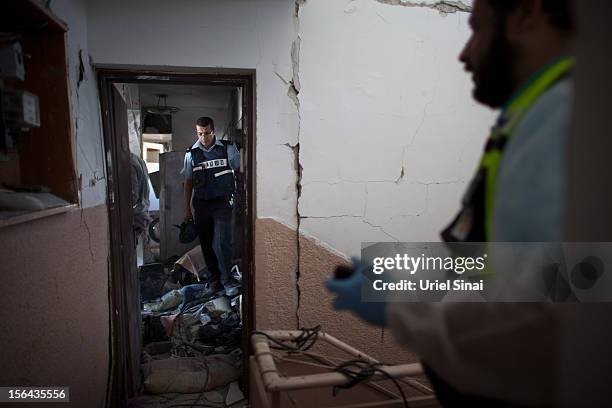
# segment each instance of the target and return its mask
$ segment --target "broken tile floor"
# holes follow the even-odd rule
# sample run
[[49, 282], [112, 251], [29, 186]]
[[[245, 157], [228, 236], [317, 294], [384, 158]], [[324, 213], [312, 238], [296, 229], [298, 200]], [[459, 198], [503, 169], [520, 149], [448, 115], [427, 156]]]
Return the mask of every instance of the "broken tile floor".
[[[191, 251], [174, 263], [164, 265], [159, 263], [140, 266], [142, 331], [143, 347], [142, 360], [143, 394], [128, 401], [128, 407], [162, 407], [185, 406], [240, 407], [248, 404], [238, 384], [242, 371], [242, 351], [240, 347], [242, 342], [241, 295], [227, 296], [224, 291], [214, 292], [206, 282], [206, 269], [198, 270], [193, 261], [194, 257]], [[233, 268], [233, 274], [239, 281], [241, 277], [238, 268]]]

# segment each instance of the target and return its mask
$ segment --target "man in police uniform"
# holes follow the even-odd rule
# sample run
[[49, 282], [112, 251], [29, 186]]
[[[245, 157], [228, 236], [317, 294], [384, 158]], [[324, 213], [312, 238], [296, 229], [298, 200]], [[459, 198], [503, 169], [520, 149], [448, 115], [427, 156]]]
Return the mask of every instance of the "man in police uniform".
[[[492, 131], [476, 173], [463, 198], [461, 208], [456, 218], [442, 233], [443, 240], [453, 242], [562, 242], [565, 176], [565, 144], [569, 131], [570, 108], [572, 97], [571, 70], [574, 61], [569, 57], [573, 32], [569, 0], [475, 0], [470, 21], [472, 34], [460, 56], [475, 85], [473, 94], [476, 100], [492, 108], [501, 108], [501, 113]], [[559, 377], [561, 360], [558, 346], [563, 340], [558, 333], [559, 310], [544, 303], [368, 303], [361, 301], [361, 273], [350, 279], [329, 279], [327, 287], [338, 295], [333, 305], [338, 309], [349, 309], [370, 323], [389, 326], [398, 339], [421, 357], [441, 404], [445, 407], [555, 406], [559, 404]]]
[[232, 254], [231, 231], [231, 224], [233, 201], [233, 195], [235, 191], [234, 171], [240, 167], [240, 157], [236, 146], [226, 141], [218, 140], [215, 135], [214, 121], [208, 117], [199, 117], [196, 123], [196, 129], [198, 140], [186, 153], [182, 173], [184, 174], [185, 220], [194, 220], [200, 241], [203, 254], [211, 277], [210, 282], [212, 290], [221, 290], [222, 286], [229, 297], [239, 292], [239, 285], [230, 275]]

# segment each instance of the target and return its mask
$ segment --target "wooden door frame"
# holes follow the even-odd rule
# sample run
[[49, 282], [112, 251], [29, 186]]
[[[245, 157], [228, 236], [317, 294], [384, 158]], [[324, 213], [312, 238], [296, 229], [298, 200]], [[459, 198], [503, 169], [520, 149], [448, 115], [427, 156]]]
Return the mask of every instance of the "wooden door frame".
[[164, 66], [147, 66], [98, 64], [94, 66], [98, 79], [101, 106], [107, 174], [107, 202], [109, 210], [110, 237], [109, 288], [110, 316], [109, 373], [107, 389], [107, 406], [119, 406], [125, 399], [134, 395], [138, 391], [130, 377], [136, 373], [127, 373], [122, 369], [123, 363], [133, 357], [124, 346], [130, 343], [128, 321], [120, 318], [119, 313], [123, 312], [127, 299], [121, 298], [125, 291], [125, 278], [133, 268], [126, 264], [126, 258], [122, 256], [126, 242], [132, 242], [132, 237], [125, 237], [126, 229], [121, 237], [120, 214], [126, 205], [130, 205], [129, 200], [122, 200], [119, 191], [132, 181], [128, 179], [118, 180], [116, 176], [120, 166], [129, 166], [129, 162], [120, 162], [118, 141], [113, 126], [114, 121], [112, 97], [112, 90], [115, 83], [163, 84], [172, 85], [231, 85], [244, 87], [246, 104], [246, 133], [245, 182], [246, 186], [245, 231], [244, 239], [245, 247], [243, 262], [245, 269], [243, 273], [243, 359], [244, 385], [248, 388], [248, 358], [250, 347], [248, 334], [255, 328], [255, 272], [254, 251], [256, 208], [255, 128], [256, 124], [256, 71], [252, 69], [195, 68]]

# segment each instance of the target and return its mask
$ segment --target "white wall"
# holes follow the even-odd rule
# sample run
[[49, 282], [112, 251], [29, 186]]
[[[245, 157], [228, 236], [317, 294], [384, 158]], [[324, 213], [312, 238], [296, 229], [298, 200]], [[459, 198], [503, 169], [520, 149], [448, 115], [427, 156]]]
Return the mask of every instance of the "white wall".
[[292, 152], [283, 145], [297, 141], [297, 110], [287, 95], [287, 85], [279, 80], [275, 71], [286, 77], [291, 73], [290, 49], [294, 34], [293, 18], [294, 3], [283, 0], [252, 1], [248, 0], [216, 1], [212, 0], [180, 0], [176, 1], [154, 0], [87, 0], [90, 51], [95, 63], [208, 67], [257, 68], [257, 212], [259, 216], [277, 216], [295, 225], [296, 199]]
[[308, 1], [301, 8], [299, 22], [301, 42], [300, 67], [300, 137], [303, 193], [300, 202], [300, 215], [310, 218], [302, 220], [302, 229], [348, 254], [359, 254], [360, 241], [437, 241], [439, 231], [452, 219], [459, 207], [460, 197], [473, 173], [493, 119], [491, 112], [475, 104], [471, 97], [471, 82], [457, 58], [469, 35], [467, 12], [441, 14], [432, 8], [395, 6], [371, 0]]
[[[296, 226], [296, 178], [293, 146], [300, 142], [299, 160], [303, 168], [302, 193], [299, 202], [301, 229], [347, 254], [358, 253], [361, 241], [404, 240], [437, 240], [438, 232], [458, 208], [460, 196], [475, 167], [494, 116], [471, 100], [471, 83], [456, 58], [469, 34], [466, 12], [443, 14], [431, 8], [384, 4], [384, 0], [346, 0], [305, 1], [296, 18], [294, 2], [277, 0], [251, 1], [184, 0], [171, 2], [161, 0], [105, 1], [88, 0], [89, 46], [95, 63], [208, 67], [255, 68], [257, 72], [257, 217], [274, 217], [291, 226]], [[300, 91], [296, 101], [287, 95], [292, 78]], [[291, 58], [292, 43], [299, 39], [299, 45]]]
[[[67, 38], [68, 46], [68, 61], [72, 108], [74, 120], [73, 126], [75, 130], [77, 175], [82, 177], [82, 187], [80, 193], [81, 206], [85, 208], [92, 207], [105, 203], [106, 199], [106, 187], [103, 139], [101, 128], [101, 117], [96, 75], [90, 64], [88, 45], [87, 15], [84, 0], [59, 0], [51, 2], [51, 10], [68, 25], [69, 29]], [[78, 81], [81, 65], [79, 55], [81, 52], [84, 71], [83, 80], [79, 85]]]

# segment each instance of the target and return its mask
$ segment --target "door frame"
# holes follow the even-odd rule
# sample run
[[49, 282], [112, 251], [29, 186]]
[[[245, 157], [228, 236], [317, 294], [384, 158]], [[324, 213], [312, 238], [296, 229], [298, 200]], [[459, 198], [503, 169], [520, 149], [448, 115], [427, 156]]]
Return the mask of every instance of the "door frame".
[[134, 242], [129, 229], [121, 229], [121, 212], [131, 208], [130, 200], [121, 200], [120, 191], [130, 187], [131, 179], [118, 179], [119, 169], [131, 166], [120, 155], [121, 143], [114, 129], [114, 121], [112, 91], [115, 83], [131, 83], [150, 84], [244, 86], [246, 126], [245, 187], [246, 200], [245, 215], [243, 290], [243, 378], [248, 397], [248, 358], [250, 347], [249, 334], [255, 327], [255, 258], [254, 253], [256, 201], [255, 135], [256, 119], [256, 69], [210, 68], [190, 68], [186, 67], [98, 64], [95, 67], [99, 87], [107, 174], [107, 203], [109, 211], [110, 237], [109, 281], [110, 343], [109, 374], [107, 388], [107, 406], [118, 406], [128, 398], [137, 394], [139, 386], [140, 366], [125, 362], [140, 360], [140, 355], [134, 356], [130, 350], [129, 325], [129, 313], [135, 311], [125, 310], [130, 300], [126, 292], [128, 277], [136, 273], [136, 265], [130, 266], [129, 257], [123, 256], [127, 242]]

